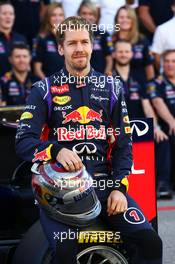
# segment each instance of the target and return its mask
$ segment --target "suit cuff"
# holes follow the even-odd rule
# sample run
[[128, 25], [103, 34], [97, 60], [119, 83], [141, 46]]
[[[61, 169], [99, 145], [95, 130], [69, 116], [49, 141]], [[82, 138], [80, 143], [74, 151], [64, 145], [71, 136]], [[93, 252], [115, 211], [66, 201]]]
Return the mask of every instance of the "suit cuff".
[[50, 151], [51, 155], [51, 158], [54, 160], [56, 160], [56, 158], [58, 154], [58, 152], [63, 148], [57, 144], [53, 144], [53, 146], [52, 146]]
[[113, 190], [117, 190], [123, 193], [124, 194], [126, 194], [129, 188], [129, 183], [127, 177], [125, 177], [120, 181], [120, 185], [119, 186], [115, 186], [113, 189]]

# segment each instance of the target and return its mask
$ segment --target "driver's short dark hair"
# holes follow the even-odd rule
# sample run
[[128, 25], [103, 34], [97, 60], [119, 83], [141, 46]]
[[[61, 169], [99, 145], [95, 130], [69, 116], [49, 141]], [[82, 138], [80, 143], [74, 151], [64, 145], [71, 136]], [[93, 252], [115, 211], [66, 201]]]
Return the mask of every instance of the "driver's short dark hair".
[[85, 19], [79, 16], [72, 16], [67, 18], [61, 23], [60, 24], [56, 30], [56, 35], [57, 43], [61, 45], [62, 45], [65, 39], [65, 31], [72, 30], [78, 30], [85, 29], [89, 32], [89, 36], [92, 43], [93, 39], [93, 31], [92, 31], [90, 23]]

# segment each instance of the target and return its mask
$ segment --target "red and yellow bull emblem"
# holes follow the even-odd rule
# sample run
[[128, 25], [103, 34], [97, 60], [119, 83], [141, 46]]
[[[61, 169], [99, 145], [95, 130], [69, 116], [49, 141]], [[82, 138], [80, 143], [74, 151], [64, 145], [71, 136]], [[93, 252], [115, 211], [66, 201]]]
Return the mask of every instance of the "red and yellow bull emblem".
[[98, 111], [100, 112], [96, 112], [95, 110], [88, 108], [90, 107], [84, 106], [82, 106], [77, 109], [67, 114], [65, 113], [67, 112], [61, 112], [63, 113], [63, 117], [64, 119], [62, 123], [65, 124], [71, 121], [80, 123], [81, 124], [86, 124], [92, 121], [98, 120], [96, 121], [102, 122], [102, 112], [103, 110]]
[[39, 152], [38, 153], [38, 149], [36, 149], [34, 155], [34, 160], [33, 158], [32, 162], [41, 161], [47, 161], [51, 159], [51, 155], [50, 151], [53, 144], [50, 144], [49, 147], [48, 147], [45, 149]]

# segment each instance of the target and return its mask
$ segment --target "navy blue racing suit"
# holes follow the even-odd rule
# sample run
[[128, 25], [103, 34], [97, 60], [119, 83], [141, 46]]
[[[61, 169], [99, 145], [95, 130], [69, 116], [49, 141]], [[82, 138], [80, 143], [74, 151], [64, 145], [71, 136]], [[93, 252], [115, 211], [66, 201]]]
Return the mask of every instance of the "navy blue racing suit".
[[[128, 206], [128, 213], [108, 216], [106, 210], [107, 197], [113, 189], [117, 189], [125, 193], [127, 189], [127, 181], [126, 177], [130, 172], [132, 161], [132, 150], [131, 133], [126, 105], [119, 82], [110, 76], [104, 76], [91, 69], [87, 78], [80, 82], [75, 76], [70, 76], [66, 69], [62, 69], [61, 71], [45, 79], [34, 84], [24, 112], [21, 117], [16, 136], [16, 149], [19, 156], [26, 160], [35, 162], [55, 160], [58, 153], [63, 147], [75, 151], [79, 156], [89, 172], [93, 175], [97, 182], [102, 178], [115, 180], [112, 188], [106, 187], [104, 191], [97, 187], [96, 192], [102, 204], [102, 210], [101, 215], [106, 223], [116, 230], [121, 231], [126, 241], [131, 241], [138, 246], [138, 258], [132, 262], [136, 264], [149, 263], [161, 264], [161, 241], [160, 239], [134, 201], [127, 194]], [[46, 235], [55, 253], [56, 263], [76, 263], [75, 246], [69, 241], [57, 245], [55, 240], [54, 242], [53, 232], [67, 230], [69, 227], [51, 219], [41, 209], [41, 222]], [[48, 127], [48, 140], [41, 140], [42, 129], [46, 123]], [[67, 244], [70, 250], [69, 254], [66, 254]], [[136, 218], [129, 213], [134, 210]], [[115, 141], [111, 144], [111, 138]]]

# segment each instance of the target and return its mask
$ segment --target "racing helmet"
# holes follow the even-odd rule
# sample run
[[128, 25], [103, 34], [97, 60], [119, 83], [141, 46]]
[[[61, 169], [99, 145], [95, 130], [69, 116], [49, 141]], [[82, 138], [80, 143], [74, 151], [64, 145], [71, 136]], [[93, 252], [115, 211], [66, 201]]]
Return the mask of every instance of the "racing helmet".
[[90, 174], [86, 170], [84, 166], [81, 170], [74, 172], [69, 172], [64, 169], [61, 164], [59, 164], [56, 162], [49, 162], [51, 163], [38, 164], [34, 163], [31, 169], [33, 173], [32, 178], [32, 187], [34, 194], [36, 200], [40, 207], [44, 209], [48, 216], [62, 223], [74, 226], [86, 226], [91, 224], [100, 213], [101, 209], [101, 205], [94, 190], [93, 185], [93, 180]]

